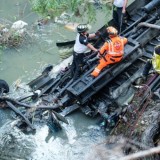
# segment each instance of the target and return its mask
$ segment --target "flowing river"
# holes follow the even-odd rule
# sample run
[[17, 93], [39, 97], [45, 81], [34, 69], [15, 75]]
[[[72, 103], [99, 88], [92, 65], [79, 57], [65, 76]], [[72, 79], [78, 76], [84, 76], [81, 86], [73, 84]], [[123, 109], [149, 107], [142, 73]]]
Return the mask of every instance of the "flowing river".
[[[0, 0], [0, 22], [4, 22], [9, 25], [18, 20], [21, 20], [28, 23], [28, 30], [34, 34], [34, 38], [29, 39], [27, 44], [17, 48], [7, 48], [0, 51], [0, 79], [3, 79], [7, 81], [11, 89], [9, 94], [16, 94], [12, 88], [17, 82], [26, 83], [30, 81], [40, 74], [45, 65], [50, 64], [57, 65], [66, 55], [66, 51], [61, 51], [57, 48], [56, 43], [59, 40], [63, 41], [68, 39], [73, 40], [77, 34], [64, 28], [64, 25], [55, 23], [52, 21], [46, 25], [39, 29], [37, 25], [37, 21], [41, 17], [32, 11], [28, 0]], [[19, 134], [23, 137], [19, 138], [20, 143], [13, 143], [14, 148], [22, 145], [21, 149], [20, 147], [21, 152], [16, 151], [13, 155], [14, 150], [10, 153], [4, 158], [0, 153], [0, 160], [3, 159], [10, 160], [14, 159], [41, 160], [39, 159], [48, 160], [76, 160], [85, 159], [86, 156], [95, 146], [97, 144], [105, 141], [106, 137], [104, 133], [100, 128], [97, 123], [99, 119], [94, 119], [87, 117], [81, 113], [76, 112], [71, 115], [67, 117], [69, 125], [63, 124], [63, 130], [57, 133], [49, 133], [47, 125], [37, 126], [37, 132], [33, 135], [27, 135], [20, 133]], [[97, 18], [96, 23], [91, 24], [92, 27], [90, 31], [95, 31], [99, 28], [106, 23], [108, 17], [105, 12], [101, 10], [97, 12]], [[7, 118], [7, 111], [2, 110], [0, 116], [0, 125], [1, 127], [0, 132], [2, 132], [3, 128]], [[30, 144], [27, 150], [27, 144]], [[79, 23], [83, 22], [79, 19]], [[16, 133], [20, 131], [15, 130]], [[17, 156], [19, 158], [14, 158]], [[70, 50], [70, 54], [72, 53]], [[14, 130], [10, 131], [13, 132]]]

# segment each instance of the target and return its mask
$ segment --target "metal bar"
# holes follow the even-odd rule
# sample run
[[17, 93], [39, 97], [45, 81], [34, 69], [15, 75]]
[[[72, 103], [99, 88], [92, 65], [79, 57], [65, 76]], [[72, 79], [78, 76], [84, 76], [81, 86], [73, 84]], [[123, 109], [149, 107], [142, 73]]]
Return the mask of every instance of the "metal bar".
[[12, 102], [6, 101], [7, 105], [15, 112], [19, 115], [25, 120], [26, 124], [28, 124], [29, 125], [31, 129], [35, 130], [35, 128], [27, 118], [11, 103]]

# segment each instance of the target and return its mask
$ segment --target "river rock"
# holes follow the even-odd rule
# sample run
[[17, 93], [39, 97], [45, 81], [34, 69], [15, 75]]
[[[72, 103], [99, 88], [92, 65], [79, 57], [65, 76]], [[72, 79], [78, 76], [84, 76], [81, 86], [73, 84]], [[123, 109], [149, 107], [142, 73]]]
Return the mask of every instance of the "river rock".
[[20, 20], [15, 22], [14, 22], [12, 26], [10, 27], [13, 29], [19, 30], [22, 29], [28, 25], [26, 22]]

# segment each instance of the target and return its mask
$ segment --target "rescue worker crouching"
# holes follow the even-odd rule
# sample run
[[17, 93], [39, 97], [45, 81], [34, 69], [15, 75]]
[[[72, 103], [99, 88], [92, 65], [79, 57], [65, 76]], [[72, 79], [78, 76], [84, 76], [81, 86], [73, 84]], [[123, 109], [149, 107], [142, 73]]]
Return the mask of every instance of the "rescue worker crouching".
[[98, 66], [96, 66], [96, 67], [91, 74], [93, 77], [97, 77], [100, 73], [104, 67], [108, 66], [109, 64], [113, 64], [118, 62], [122, 60], [124, 52], [124, 47], [127, 42], [128, 42], [127, 38], [118, 36], [118, 32], [114, 27], [110, 26], [111, 27], [107, 27], [107, 29], [106, 29], [109, 35], [110, 40], [109, 40], [106, 42], [104, 44], [101, 48], [99, 52], [100, 59], [99, 62]]
[[73, 80], [77, 80], [79, 77], [81, 73], [83, 65], [83, 61], [85, 54], [83, 54], [89, 50], [87, 49], [94, 51], [98, 53], [98, 49], [96, 49], [93, 45], [88, 42], [89, 37], [90, 38], [94, 38], [96, 35], [95, 33], [91, 34], [87, 33], [88, 29], [88, 26], [85, 24], [79, 24], [77, 27], [77, 32], [78, 32], [74, 46], [73, 57], [73, 61], [71, 67]]
[[146, 81], [150, 68], [151, 70], [152, 66], [156, 73], [157, 72], [159, 75], [160, 73], [160, 45], [157, 45], [154, 49], [154, 53], [152, 59], [147, 61], [147, 62], [144, 67], [142, 75], [143, 79], [145, 79]]
[[[156, 73], [160, 74], [160, 45], [157, 45], [156, 47], [155, 45], [154, 52], [152, 59], [147, 61], [147, 62], [144, 67], [142, 75], [142, 80], [143, 82], [147, 80], [147, 77], [151, 68], [153, 68], [153, 71]], [[160, 88], [155, 92], [153, 93], [158, 96], [160, 99]]]

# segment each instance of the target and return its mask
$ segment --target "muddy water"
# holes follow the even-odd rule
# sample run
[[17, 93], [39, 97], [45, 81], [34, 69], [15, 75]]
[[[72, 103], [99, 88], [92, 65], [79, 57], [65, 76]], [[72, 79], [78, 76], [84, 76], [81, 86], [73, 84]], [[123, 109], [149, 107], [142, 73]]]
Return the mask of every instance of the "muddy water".
[[[28, 30], [34, 34], [34, 38], [29, 40], [29, 43], [17, 48], [8, 48], [0, 51], [0, 78], [6, 80], [9, 84], [11, 88], [11, 94], [18, 94], [12, 89], [14, 84], [19, 82], [26, 83], [35, 78], [43, 69], [46, 64], [51, 64], [56, 65], [61, 61], [61, 57], [64, 57], [65, 53], [60, 53], [60, 51], [56, 46], [56, 40], [66, 40], [68, 39], [73, 40], [76, 34], [76, 33], [66, 30], [65, 30], [63, 25], [59, 25], [55, 23], [51, 22], [39, 29], [36, 24], [37, 19], [41, 17], [33, 13], [27, 0], [0, 0], [0, 20], [5, 22], [10, 25], [17, 20], [22, 20], [28, 23]], [[97, 124], [97, 119], [92, 119], [82, 114], [82, 113], [77, 112], [67, 117], [70, 125], [63, 124], [63, 131], [56, 133], [49, 133], [47, 125], [37, 126], [37, 131], [35, 135], [30, 135], [36, 148], [33, 148], [33, 153], [25, 155], [25, 151], [21, 156], [23, 159], [36, 160], [42, 159], [45, 160], [77, 160], [85, 158], [86, 153], [93, 148], [95, 144], [101, 142], [105, 140], [105, 135], [100, 129]], [[106, 21], [108, 17], [105, 17], [103, 12], [99, 12], [97, 17], [104, 17], [101, 19], [97, 18], [97, 22], [92, 24], [92, 28], [91, 31], [94, 31], [101, 27]], [[7, 118], [6, 114], [7, 112], [3, 111], [0, 116], [2, 121], [0, 121], [0, 126], [2, 126]], [[24, 137], [23, 144], [27, 143]], [[5, 159], [11, 160], [12, 154], [11, 152], [11, 157]], [[28, 138], [26, 135], [26, 139]]]

